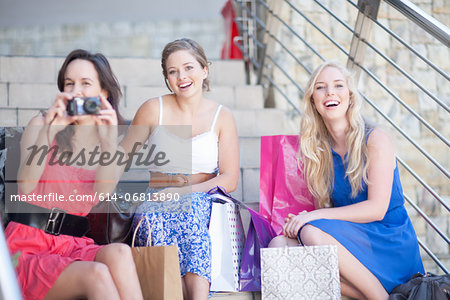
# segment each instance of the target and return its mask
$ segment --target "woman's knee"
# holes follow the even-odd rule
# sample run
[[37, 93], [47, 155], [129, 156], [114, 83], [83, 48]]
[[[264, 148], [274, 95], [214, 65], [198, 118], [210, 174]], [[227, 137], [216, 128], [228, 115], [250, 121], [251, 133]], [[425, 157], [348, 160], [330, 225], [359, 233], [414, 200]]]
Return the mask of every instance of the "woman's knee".
[[106, 291], [115, 290], [114, 282], [107, 266], [103, 263], [88, 261], [75, 261], [65, 268], [49, 291], [44, 299], [52, 299], [71, 298], [78, 299], [84, 297], [93, 298], [97, 295], [102, 295]]
[[270, 248], [274, 248], [288, 246], [298, 246], [299, 244], [297, 240], [286, 237], [282, 235], [278, 235], [280, 236], [277, 236], [271, 240], [268, 246]]
[[132, 258], [131, 249], [128, 245], [121, 243], [112, 243], [114, 244], [109, 244], [100, 249], [96, 259], [97, 261], [97, 258], [101, 261], [113, 259], [119, 259], [119, 261], [123, 261], [127, 259], [131, 259]]
[[318, 228], [312, 225], [308, 224], [304, 226], [300, 232], [300, 236], [301, 240], [304, 245], [315, 245], [330, 244], [330, 243], [327, 239], [327, 234]]
[[87, 271], [81, 279], [83, 280], [85, 285], [89, 290], [89, 287], [93, 288], [91, 283], [95, 283], [95, 285], [102, 286], [102, 287], [107, 286], [111, 284], [113, 280], [109, 270], [108, 266], [102, 263], [98, 262], [92, 262], [89, 266]]
[[286, 245], [287, 244], [285, 236], [280, 235], [273, 238], [268, 245], [269, 248], [273, 248], [282, 247]]

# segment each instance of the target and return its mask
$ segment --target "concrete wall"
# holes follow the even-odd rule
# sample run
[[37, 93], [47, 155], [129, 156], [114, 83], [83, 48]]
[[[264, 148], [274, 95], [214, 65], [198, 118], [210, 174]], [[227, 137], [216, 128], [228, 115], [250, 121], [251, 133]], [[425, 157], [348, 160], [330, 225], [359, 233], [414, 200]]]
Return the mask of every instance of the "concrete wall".
[[140, 57], [159, 58], [164, 45], [177, 38], [188, 37], [198, 41], [205, 49], [211, 59], [219, 58], [222, 45], [224, 41], [224, 26], [221, 13], [221, 9], [226, 0], [191, 0], [187, 1], [177, 0], [156, 1], [134, 0], [127, 1], [113, 0], [105, 2], [98, 0], [81, 0], [74, 3], [56, 0], [42, 0], [38, 1], [24, 0], [0, 0], [0, 55], [64, 56], [77, 47], [93, 51], [99, 51], [110, 57]]

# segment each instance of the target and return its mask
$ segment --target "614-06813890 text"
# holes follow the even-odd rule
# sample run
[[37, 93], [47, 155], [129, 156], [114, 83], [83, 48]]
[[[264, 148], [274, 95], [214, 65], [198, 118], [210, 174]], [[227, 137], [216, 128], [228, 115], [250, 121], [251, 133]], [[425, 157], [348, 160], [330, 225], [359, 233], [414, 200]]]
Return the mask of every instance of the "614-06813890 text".
[[68, 197], [62, 194], [51, 192], [47, 194], [37, 194], [33, 193], [20, 195], [16, 194], [10, 196], [10, 202], [66, 202], [78, 202], [115, 201], [119, 199], [127, 201], [131, 201], [135, 202], [140, 201], [142, 202], [147, 201], [159, 202], [168, 201], [177, 201], [181, 198], [179, 193], [165, 193], [162, 191], [159, 193], [155, 193], [150, 195], [146, 193], [122, 193], [119, 195], [116, 193], [100, 193], [96, 192], [93, 194], [70, 194]]

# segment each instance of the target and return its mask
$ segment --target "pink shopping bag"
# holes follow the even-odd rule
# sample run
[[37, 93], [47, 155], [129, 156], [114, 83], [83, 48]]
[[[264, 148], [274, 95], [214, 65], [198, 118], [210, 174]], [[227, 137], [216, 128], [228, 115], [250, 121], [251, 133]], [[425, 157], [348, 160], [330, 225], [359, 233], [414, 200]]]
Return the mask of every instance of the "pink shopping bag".
[[314, 199], [308, 189], [302, 163], [298, 166], [297, 158], [299, 146], [299, 135], [277, 135], [275, 136], [261, 136], [261, 143], [260, 189], [260, 202], [259, 207], [260, 213], [268, 219], [277, 234], [281, 234], [285, 219], [289, 213], [297, 214], [303, 210], [310, 211], [314, 209]]

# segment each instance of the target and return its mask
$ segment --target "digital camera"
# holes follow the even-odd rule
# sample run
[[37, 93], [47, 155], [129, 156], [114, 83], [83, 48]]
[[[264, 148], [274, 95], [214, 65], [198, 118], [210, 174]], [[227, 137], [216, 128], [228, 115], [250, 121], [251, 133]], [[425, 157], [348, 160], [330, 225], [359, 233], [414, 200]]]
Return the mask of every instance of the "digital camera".
[[99, 97], [75, 97], [70, 101], [69, 101], [66, 108], [67, 110], [68, 115], [73, 116], [77, 115], [94, 114], [99, 114], [101, 107], [101, 102]]

